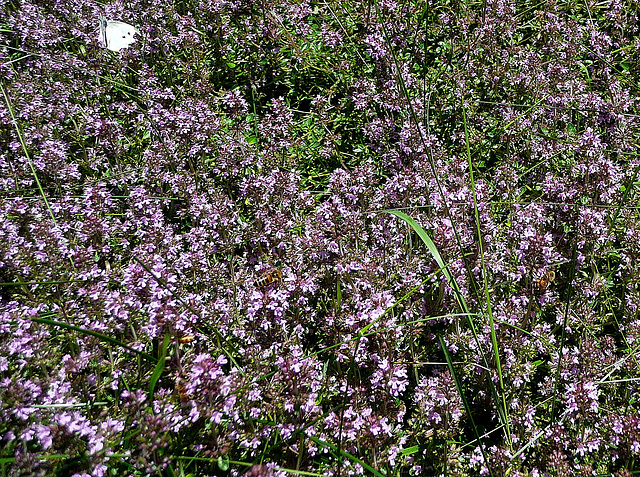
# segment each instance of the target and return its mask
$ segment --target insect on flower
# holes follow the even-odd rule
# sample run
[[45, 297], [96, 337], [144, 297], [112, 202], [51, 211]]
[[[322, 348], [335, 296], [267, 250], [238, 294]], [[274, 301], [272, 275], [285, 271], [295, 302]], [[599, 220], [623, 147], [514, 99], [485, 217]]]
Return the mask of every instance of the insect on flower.
[[279, 284], [282, 280], [282, 272], [277, 269], [272, 269], [274, 270], [269, 270], [262, 273], [259, 278], [255, 282], [255, 286], [260, 288], [265, 287], [272, 284]]
[[189, 400], [189, 396], [186, 390], [186, 386], [184, 382], [180, 381], [176, 383], [176, 391], [179, 397], [181, 402], [185, 402]]
[[185, 344], [189, 343], [193, 341], [194, 341], [195, 337], [191, 335], [185, 335], [177, 339], [178, 343]]
[[536, 290], [541, 293], [545, 291], [548, 287], [550, 283], [554, 281], [555, 277], [555, 272], [552, 270], [548, 270], [540, 279], [533, 281], [533, 285]]

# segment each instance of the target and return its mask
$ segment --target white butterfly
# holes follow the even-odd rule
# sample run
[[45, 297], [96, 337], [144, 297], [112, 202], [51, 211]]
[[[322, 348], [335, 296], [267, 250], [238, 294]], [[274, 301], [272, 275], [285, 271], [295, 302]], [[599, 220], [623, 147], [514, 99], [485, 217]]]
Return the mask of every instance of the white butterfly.
[[120, 21], [108, 20], [102, 16], [99, 18], [100, 26], [100, 35], [99, 39], [104, 47], [112, 51], [117, 52], [124, 48], [128, 47], [132, 43], [136, 41], [134, 37], [135, 34], [139, 33], [137, 29], [131, 25]]

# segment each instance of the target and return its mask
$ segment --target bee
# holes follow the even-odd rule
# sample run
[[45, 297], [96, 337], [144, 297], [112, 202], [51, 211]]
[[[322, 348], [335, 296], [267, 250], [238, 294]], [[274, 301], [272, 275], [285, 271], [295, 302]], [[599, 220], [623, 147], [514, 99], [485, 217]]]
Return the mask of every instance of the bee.
[[544, 292], [548, 288], [549, 284], [555, 280], [555, 272], [552, 270], [548, 270], [539, 280], [535, 280], [533, 283], [534, 288], [540, 293]]
[[195, 337], [191, 335], [185, 335], [177, 339], [178, 343], [185, 344], [189, 343], [193, 341], [194, 341]]
[[279, 284], [282, 280], [282, 272], [277, 269], [272, 269], [274, 270], [269, 270], [262, 273], [259, 278], [255, 282], [255, 286], [260, 288], [265, 287], [272, 284]]
[[181, 402], [184, 403], [189, 400], [189, 396], [186, 390], [186, 386], [182, 381], [178, 381], [176, 384], [176, 391], [179, 397]]

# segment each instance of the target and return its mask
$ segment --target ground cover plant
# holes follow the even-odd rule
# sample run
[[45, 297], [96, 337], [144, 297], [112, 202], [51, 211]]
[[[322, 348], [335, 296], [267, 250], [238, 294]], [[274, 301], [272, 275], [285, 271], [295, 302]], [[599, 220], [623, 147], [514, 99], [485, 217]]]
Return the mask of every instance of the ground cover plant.
[[[504, 1], [356, 2], [186, 0], [177, 2], [60, 0], [0, 2], [0, 426], [2, 475], [266, 475], [631, 476], [640, 472], [639, 358], [640, 334], [640, 217], [638, 211], [638, 101], [639, 9], [636, 1]], [[100, 16], [136, 26], [136, 41], [116, 53], [97, 40]]]

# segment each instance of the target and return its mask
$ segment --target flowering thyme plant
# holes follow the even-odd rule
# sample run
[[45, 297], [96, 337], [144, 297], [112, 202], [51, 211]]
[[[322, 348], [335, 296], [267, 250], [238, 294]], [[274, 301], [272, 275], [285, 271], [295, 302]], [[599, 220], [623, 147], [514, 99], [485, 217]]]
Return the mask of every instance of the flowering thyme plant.
[[[639, 370], [640, 222], [637, 211], [638, 63], [638, 4], [628, 1], [574, 4], [558, 2], [311, 2], [307, 1], [115, 2], [2, 2], [0, 53], [0, 434], [3, 475], [283, 475], [300, 471], [315, 475], [633, 475], [640, 452]], [[136, 27], [136, 41], [116, 53], [101, 47], [96, 28], [101, 15]]]

